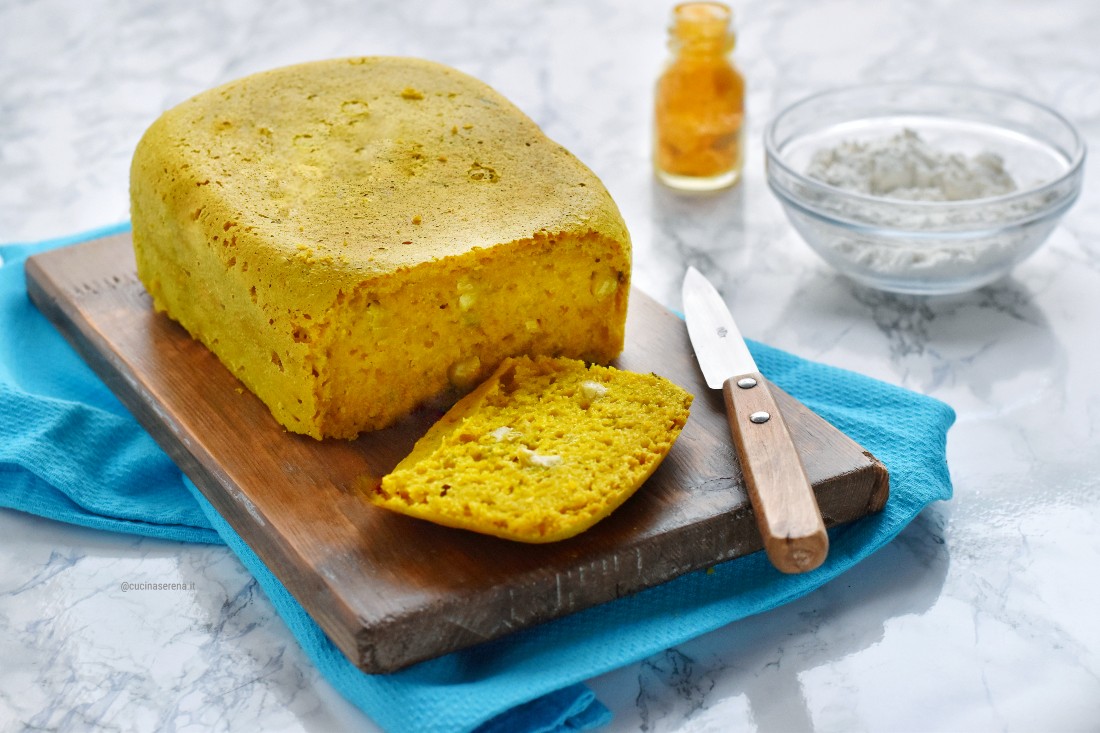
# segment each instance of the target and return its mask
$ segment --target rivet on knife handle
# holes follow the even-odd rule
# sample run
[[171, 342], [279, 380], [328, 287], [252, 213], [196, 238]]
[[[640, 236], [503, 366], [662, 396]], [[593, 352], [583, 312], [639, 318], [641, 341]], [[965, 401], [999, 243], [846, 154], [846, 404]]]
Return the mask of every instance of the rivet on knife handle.
[[725, 382], [723, 389], [730, 428], [767, 556], [776, 568], [787, 573], [807, 572], [821, 565], [828, 553], [828, 538], [812, 488], [786, 425], [764, 378], [758, 373], [733, 376]]

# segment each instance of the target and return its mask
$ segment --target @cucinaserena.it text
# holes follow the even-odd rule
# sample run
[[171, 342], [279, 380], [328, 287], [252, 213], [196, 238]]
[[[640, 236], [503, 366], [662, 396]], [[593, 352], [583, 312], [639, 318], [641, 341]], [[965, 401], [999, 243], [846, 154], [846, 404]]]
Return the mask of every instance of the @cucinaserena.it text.
[[195, 590], [195, 582], [186, 583], [176, 582], [171, 583], [163, 582], [131, 582], [123, 581], [120, 585], [121, 592], [138, 591], [147, 591], [151, 590], [160, 591], [164, 591]]

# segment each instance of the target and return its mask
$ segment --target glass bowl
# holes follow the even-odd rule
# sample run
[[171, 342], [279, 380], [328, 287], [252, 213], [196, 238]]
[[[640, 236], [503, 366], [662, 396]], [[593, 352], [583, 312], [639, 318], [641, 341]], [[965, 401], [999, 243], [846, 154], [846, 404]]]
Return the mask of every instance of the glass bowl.
[[[1054, 110], [1014, 94], [968, 86], [924, 83], [903, 83], [852, 87], [816, 94], [785, 109], [769, 123], [765, 132], [766, 178], [794, 227], [817, 254], [840, 272], [865, 285], [888, 291], [929, 295], [965, 292], [998, 280], [1040, 246], [1078, 196], [1082, 182], [1086, 145], [1074, 126]], [[1018, 187], [1014, 192], [994, 197], [957, 201], [920, 201], [887, 198], [841, 189], [805, 175], [814, 152], [848, 141], [870, 141], [891, 137], [905, 130], [915, 131], [926, 143], [944, 151], [973, 156], [985, 151], [999, 155]]]

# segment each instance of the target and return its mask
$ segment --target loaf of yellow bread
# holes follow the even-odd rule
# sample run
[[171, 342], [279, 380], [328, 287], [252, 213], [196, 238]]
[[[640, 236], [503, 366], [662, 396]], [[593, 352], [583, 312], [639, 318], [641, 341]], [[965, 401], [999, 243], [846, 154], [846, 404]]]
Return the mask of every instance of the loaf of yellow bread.
[[149, 128], [136, 149], [130, 174], [133, 236], [138, 272], [154, 303], [215, 353], [288, 430], [317, 437], [350, 437], [391, 423], [431, 397], [468, 391], [510, 354], [559, 355], [607, 363], [622, 351], [631, 264], [629, 236], [615, 204], [597, 177], [500, 94], [470, 76], [430, 61], [370, 56], [310, 63], [256, 74], [200, 94], [168, 111]]
[[370, 501], [382, 507], [440, 524], [530, 543], [543, 543], [574, 537], [611, 513], [640, 487], [666, 456], [688, 418], [692, 395], [664, 378], [566, 359], [520, 357], [505, 360], [490, 378], [456, 404], [415, 446], [411, 454], [377, 485], [365, 487]]

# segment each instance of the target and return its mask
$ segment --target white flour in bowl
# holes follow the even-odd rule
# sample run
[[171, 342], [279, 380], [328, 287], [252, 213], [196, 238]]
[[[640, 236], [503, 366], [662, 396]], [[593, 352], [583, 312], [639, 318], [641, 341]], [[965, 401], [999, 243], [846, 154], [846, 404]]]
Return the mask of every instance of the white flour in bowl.
[[1016, 190], [1016, 183], [1005, 170], [1003, 159], [998, 155], [985, 151], [973, 157], [943, 151], [929, 145], [913, 130], [906, 129], [890, 138], [868, 142], [846, 141], [836, 146], [816, 151], [806, 172], [808, 176], [845, 190], [881, 197], [918, 201], [962, 201], [1002, 195]]
[[[847, 141], [814, 152], [805, 175], [844, 190], [875, 197], [878, 201], [856, 202], [819, 194], [814, 197], [822, 209], [872, 229], [839, 230], [806, 221], [803, 226], [817, 231], [815, 239], [832, 251], [823, 254], [847, 271], [853, 266], [867, 278], [916, 278], [929, 282], [975, 278], [1026, 255], [1028, 237], [1021, 230], [998, 231], [999, 224], [1023, 219], [1047, 205], [1048, 197], [1029, 197], [1009, 203], [969, 206], [965, 202], [1012, 193], [1018, 188], [999, 155], [987, 151], [971, 156], [945, 151], [928, 144], [914, 131], [907, 129], [893, 136], [872, 141]], [[945, 205], [928, 210], [919, 202], [938, 202]], [[873, 232], [877, 229], [898, 230], [893, 236]], [[934, 232], [943, 232], [942, 238], [922, 236]]]

